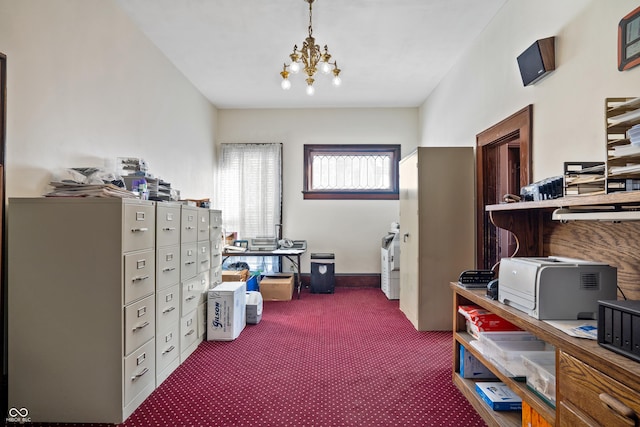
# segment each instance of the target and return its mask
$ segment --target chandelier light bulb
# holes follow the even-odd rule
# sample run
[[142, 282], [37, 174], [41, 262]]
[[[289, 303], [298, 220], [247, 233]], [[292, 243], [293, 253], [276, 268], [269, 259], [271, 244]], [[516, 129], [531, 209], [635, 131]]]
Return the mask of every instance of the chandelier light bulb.
[[335, 76], [332, 81], [333, 86], [338, 87], [341, 85], [341, 78], [339, 76]]
[[283, 79], [281, 83], [281, 86], [283, 90], [289, 90], [291, 87], [291, 83], [289, 79]]
[[315, 88], [311, 85], [308, 85], [306, 89], [306, 91], [307, 95], [312, 96], [313, 96], [315, 92]]
[[321, 67], [320, 66], [322, 73], [327, 74], [331, 71], [331, 64], [330, 64], [327, 62], [322, 62]]
[[297, 74], [300, 70], [300, 64], [297, 62], [292, 62], [290, 66], [289, 67], [290, 71], [295, 74], [296, 72]]

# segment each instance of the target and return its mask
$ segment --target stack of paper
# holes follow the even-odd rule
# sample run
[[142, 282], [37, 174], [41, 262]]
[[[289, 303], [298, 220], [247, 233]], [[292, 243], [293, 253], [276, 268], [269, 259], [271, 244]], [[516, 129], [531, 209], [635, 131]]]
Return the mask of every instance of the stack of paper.
[[138, 198], [135, 194], [123, 188], [118, 187], [112, 184], [84, 184], [65, 182], [59, 182], [53, 181], [49, 184], [54, 187], [53, 190], [46, 194], [45, 197], [90, 197], [113, 198]]

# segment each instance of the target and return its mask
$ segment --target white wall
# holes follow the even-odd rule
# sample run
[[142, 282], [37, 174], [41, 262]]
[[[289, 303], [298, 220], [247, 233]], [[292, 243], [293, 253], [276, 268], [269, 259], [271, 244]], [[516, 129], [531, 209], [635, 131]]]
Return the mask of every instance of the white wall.
[[287, 238], [308, 240], [308, 250], [302, 261], [302, 272], [308, 272], [310, 267], [309, 253], [314, 252], [334, 252], [336, 257], [336, 273], [380, 273], [380, 242], [390, 228], [390, 223], [399, 220], [398, 201], [336, 200], [304, 200], [302, 195], [303, 183], [303, 144], [401, 144], [403, 157], [417, 147], [418, 108], [384, 109], [367, 109], [333, 109], [233, 110], [219, 109], [218, 114], [219, 122], [217, 139], [219, 143], [250, 143], [283, 142], [284, 185], [283, 192], [283, 235]]
[[39, 196], [48, 190], [51, 173], [61, 168], [83, 166], [113, 167], [117, 156], [143, 157], [149, 164], [150, 171], [168, 181], [186, 197], [197, 198], [212, 197], [216, 110], [133, 24], [113, 0], [0, 0], [0, 52], [7, 55], [8, 75], [6, 160], [7, 166], [7, 197]]
[[[617, 32], [620, 19], [640, 5], [636, 0], [509, 0], [471, 48], [420, 108], [420, 145], [429, 146], [445, 145], [474, 146], [477, 134], [529, 104], [533, 104], [533, 180], [563, 174], [563, 161], [604, 161], [606, 156], [604, 124], [604, 101], [606, 97], [627, 96], [640, 96], [640, 66], [622, 73], [617, 70]], [[535, 85], [523, 87], [515, 58], [536, 40], [556, 35], [556, 70]]]

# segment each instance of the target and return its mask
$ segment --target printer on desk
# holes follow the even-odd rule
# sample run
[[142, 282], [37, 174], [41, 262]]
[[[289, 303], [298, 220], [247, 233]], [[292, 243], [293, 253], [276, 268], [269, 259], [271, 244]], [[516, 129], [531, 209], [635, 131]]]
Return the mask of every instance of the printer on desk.
[[596, 319], [598, 311], [598, 300], [615, 300], [617, 296], [617, 268], [602, 263], [558, 257], [522, 258], [515, 257], [501, 259], [499, 275], [498, 298], [500, 302], [518, 309], [539, 320], [563, 320]]

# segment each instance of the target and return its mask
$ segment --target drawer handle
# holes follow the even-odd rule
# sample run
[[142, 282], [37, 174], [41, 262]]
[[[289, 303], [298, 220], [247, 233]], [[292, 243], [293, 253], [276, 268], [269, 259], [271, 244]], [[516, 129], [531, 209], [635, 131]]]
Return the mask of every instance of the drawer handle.
[[190, 331], [185, 334], [185, 336], [189, 336], [193, 334], [195, 331], [196, 330], [192, 329]]
[[144, 232], [148, 231], [148, 228], [144, 227], [140, 228], [132, 228], [131, 231], [135, 233], [138, 232]]
[[143, 280], [149, 279], [149, 276], [147, 275], [145, 276], [141, 276], [135, 277], [131, 280], [134, 282], [145, 281]]
[[176, 309], [174, 308], [176, 307], [171, 306], [173, 307], [165, 308], [167, 309], [163, 310], [163, 314], [169, 313], [170, 312]]
[[165, 272], [169, 272], [175, 270], [175, 267], [167, 267], [169, 268], [165, 268], [161, 271]]
[[161, 230], [166, 231], [173, 231], [177, 229], [174, 227], [165, 227]]
[[196, 296], [192, 295], [186, 298], [186, 300], [187, 302], [192, 300], [196, 298]]
[[606, 393], [600, 393], [599, 396], [600, 400], [608, 407], [615, 412], [624, 417], [628, 418], [637, 422], [637, 416], [634, 410], [630, 408], [620, 401], [614, 397]]
[[133, 328], [132, 331], [135, 332], [138, 330], [142, 329], [148, 326], [149, 326], [149, 322], [144, 322], [144, 323], [140, 325]]
[[195, 263], [195, 261], [189, 261], [184, 263], [186, 264], [184, 265], [188, 265], [187, 266]]
[[192, 226], [191, 226], [186, 226], [185, 229], [188, 230], [192, 230], [196, 228]]
[[131, 378], [132, 381], [135, 381], [144, 375], [149, 371], [149, 369], [145, 367], [142, 371], [141, 373], [137, 374], [132, 377]]
[[163, 355], [167, 354], [171, 352], [176, 348], [173, 345], [171, 346], [167, 349], [162, 352], [162, 356]]

